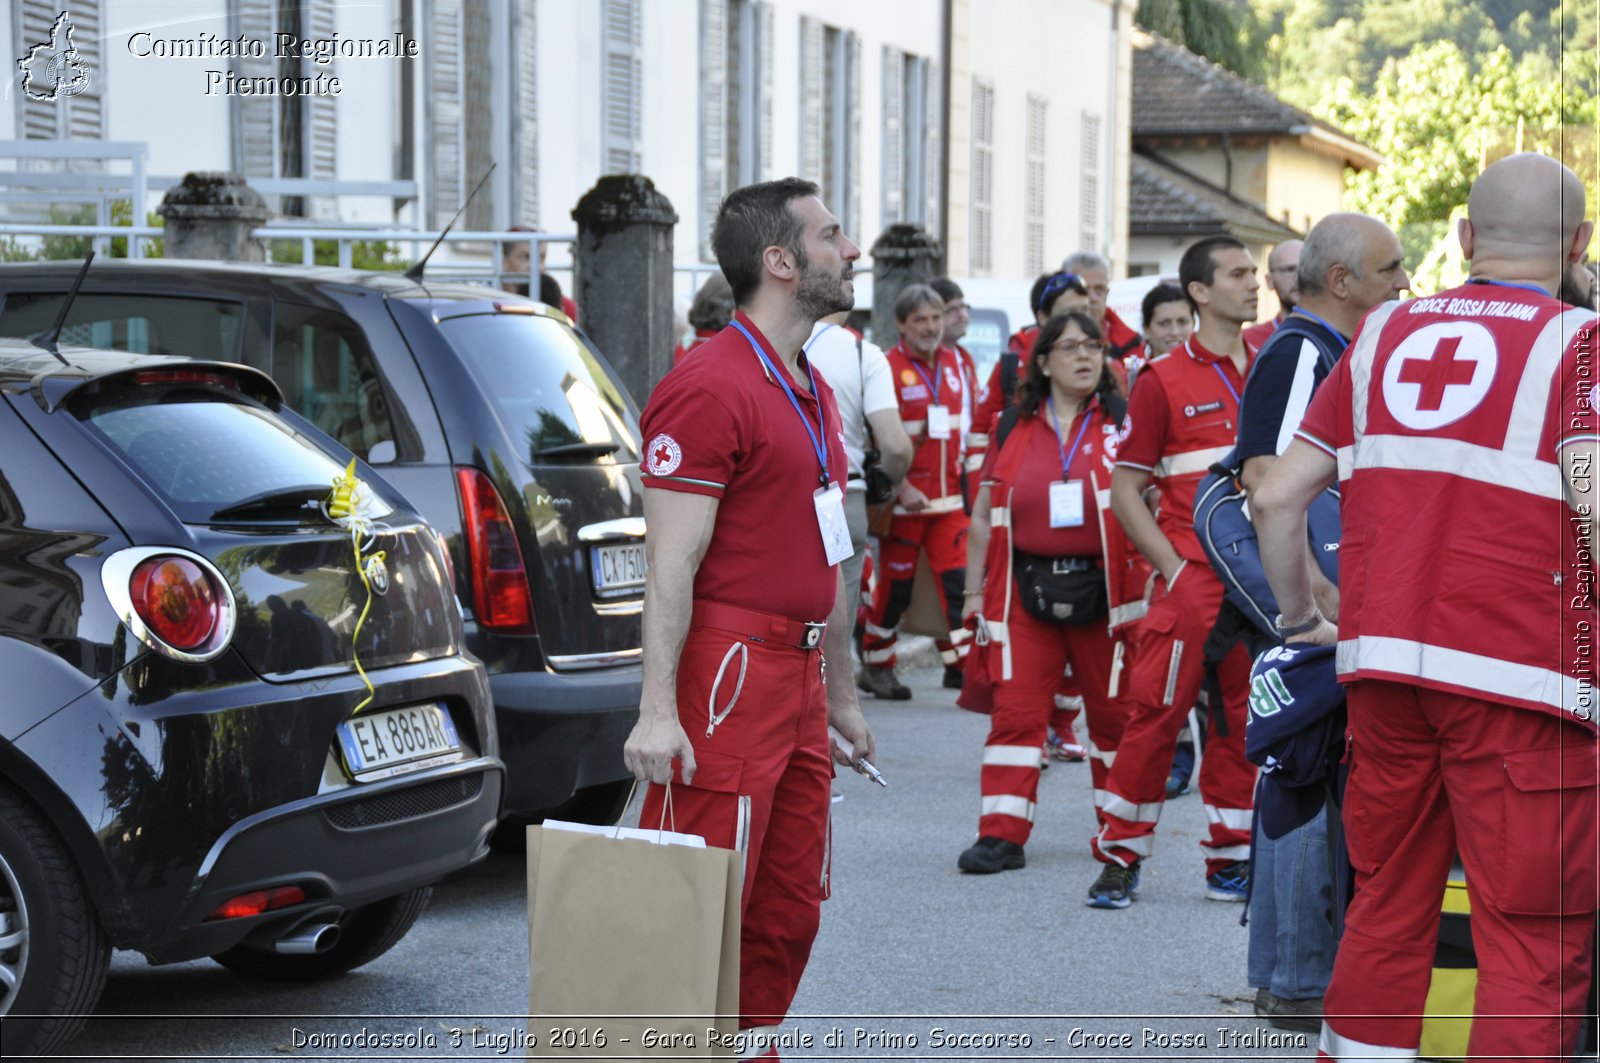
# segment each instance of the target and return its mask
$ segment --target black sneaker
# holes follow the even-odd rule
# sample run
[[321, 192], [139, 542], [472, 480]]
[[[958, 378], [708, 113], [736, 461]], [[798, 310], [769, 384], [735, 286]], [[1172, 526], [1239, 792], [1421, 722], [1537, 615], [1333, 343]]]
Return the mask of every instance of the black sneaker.
[[1320, 1032], [1322, 1021], [1324, 1002], [1322, 997], [1292, 1000], [1278, 997], [1266, 988], [1259, 988], [1254, 1003], [1255, 1015], [1280, 1029], [1312, 1033]]
[[1206, 876], [1206, 895], [1208, 899], [1226, 902], [1242, 903], [1246, 900], [1249, 890], [1251, 867], [1250, 862], [1246, 860], [1232, 863]]
[[867, 665], [858, 672], [857, 683], [860, 690], [873, 694], [877, 698], [888, 700], [908, 700], [912, 697], [910, 689], [899, 682], [892, 668]]
[[958, 867], [965, 872], [977, 874], [991, 874], [1007, 870], [1024, 868], [1025, 864], [1024, 848], [1019, 844], [992, 836], [983, 836], [972, 846], [963, 852], [958, 859]]
[[1097, 880], [1089, 889], [1086, 901], [1087, 906], [1108, 909], [1126, 909], [1136, 897], [1140, 878], [1139, 862], [1126, 867], [1113, 863], [1105, 864]]
[[958, 690], [962, 689], [964, 681], [964, 671], [961, 665], [947, 665], [944, 670], [943, 683], [943, 688]]

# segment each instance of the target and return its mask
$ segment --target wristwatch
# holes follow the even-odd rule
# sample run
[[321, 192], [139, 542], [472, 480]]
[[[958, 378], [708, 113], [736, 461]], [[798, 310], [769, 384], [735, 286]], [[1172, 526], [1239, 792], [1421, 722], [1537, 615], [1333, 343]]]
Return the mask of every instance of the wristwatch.
[[1275, 617], [1274, 625], [1278, 635], [1282, 638], [1288, 638], [1308, 633], [1323, 623], [1325, 618], [1321, 615], [1320, 610], [1314, 609], [1310, 618], [1292, 626], [1286, 626], [1281, 612]]

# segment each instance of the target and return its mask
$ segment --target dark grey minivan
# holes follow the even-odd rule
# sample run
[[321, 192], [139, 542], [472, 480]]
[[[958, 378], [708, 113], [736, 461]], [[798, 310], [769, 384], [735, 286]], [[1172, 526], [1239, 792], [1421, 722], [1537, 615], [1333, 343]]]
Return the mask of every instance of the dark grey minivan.
[[[515, 822], [549, 815], [600, 822], [619, 815], [630, 785], [620, 754], [639, 701], [644, 549], [637, 410], [612, 368], [563, 315], [531, 300], [477, 286], [413, 281], [397, 274], [310, 267], [185, 261], [123, 260], [93, 264], [67, 319], [62, 341], [129, 351], [242, 362], [274, 377], [290, 406], [380, 472], [445, 536], [466, 618], [466, 647], [488, 667], [506, 775], [506, 816]], [[0, 265], [0, 336], [30, 337], [50, 326], [80, 266], [75, 262]]]

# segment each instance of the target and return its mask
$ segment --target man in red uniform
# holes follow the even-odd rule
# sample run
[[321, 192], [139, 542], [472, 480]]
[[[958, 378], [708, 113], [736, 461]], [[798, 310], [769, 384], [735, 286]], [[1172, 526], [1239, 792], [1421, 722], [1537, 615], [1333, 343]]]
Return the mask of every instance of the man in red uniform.
[[[1090, 907], [1125, 908], [1137, 891], [1140, 861], [1150, 855], [1178, 735], [1204, 679], [1202, 648], [1215, 622], [1224, 592], [1195, 536], [1192, 519], [1195, 488], [1210, 466], [1233, 448], [1239, 404], [1252, 353], [1240, 336], [1241, 325], [1255, 318], [1258, 287], [1255, 264], [1241, 241], [1214, 236], [1189, 247], [1180, 263], [1180, 285], [1198, 314], [1198, 327], [1188, 342], [1145, 366], [1132, 398], [1111, 489], [1112, 508], [1131, 540], [1157, 570], [1149, 609], [1134, 635], [1130, 693], [1135, 703], [1106, 785], [1105, 823], [1093, 846], [1105, 868], [1088, 893]], [[1249, 882], [1249, 839], [1254, 769], [1243, 758], [1243, 742], [1251, 661], [1242, 645], [1236, 645], [1219, 667], [1223, 705], [1202, 762], [1200, 789], [1211, 827], [1201, 847], [1206, 855], [1206, 896], [1218, 900], [1243, 902]], [[1141, 495], [1153, 478], [1160, 493], [1159, 517], [1152, 516]]]
[[[1105, 256], [1089, 250], [1080, 250], [1068, 256], [1062, 263], [1062, 270], [1078, 275], [1086, 288], [1090, 302], [1089, 316], [1100, 322], [1108, 347], [1108, 354], [1114, 361], [1114, 372], [1120, 372], [1122, 361], [1140, 345], [1142, 337], [1108, 307], [1110, 263]], [[1119, 374], [1125, 384], [1125, 371]]]
[[1280, 309], [1273, 318], [1244, 329], [1243, 334], [1246, 343], [1258, 351], [1280, 324], [1295, 308], [1298, 298], [1298, 263], [1303, 241], [1290, 240], [1276, 245], [1268, 257], [1268, 286], [1279, 299]]
[[[709, 845], [745, 850], [739, 1024], [749, 1046], [785, 1016], [806, 965], [827, 890], [827, 845], [830, 790], [830, 723], [851, 743], [857, 763], [875, 751], [850, 681], [849, 631], [838, 563], [850, 550], [842, 496], [847, 467], [833, 394], [803, 358], [802, 347], [818, 317], [853, 306], [853, 263], [861, 253], [817, 197], [817, 185], [792, 178], [741, 188], [726, 197], [714, 226], [712, 244], [739, 308], [731, 325], [657, 384], [641, 420], [649, 562], [644, 617], [643, 691], [638, 722], [624, 747], [625, 761], [637, 779], [650, 781], [640, 820], [652, 826], [663, 818], [665, 786], [672, 785], [675, 829], [704, 836]], [[843, 667], [829, 684], [824, 654]]]
[[915, 447], [912, 464], [896, 498], [892, 525], [880, 542], [878, 580], [862, 646], [864, 683], [876, 696], [900, 699], [894, 674], [898, 625], [911, 600], [919, 553], [926, 552], [948, 624], [948, 636], [936, 640], [945, 666], [945, 686], [960, 689], [969, 635], [961, 616], [968, 519], [962, 502], [962, 420], [967, 385], [958, 357], [943, 345], [943, 301], [932, 287], [916, 283], [901, 291], [894, 308], [901, 341], [887, 353], [903, 424]]
[[963, 496], [969, 509], [976, 492], [977, 476], [981, 469], [983, 456], [981, 451], [973, 452], [972, 448], [978, 392], [977, 369], [974, 357], [960, 342], [966, 335], [970, 320], [969, 310], [965, 303], [963, 290], [946, 275], [928, 282], [944, 301], [942, 345], [955, 353], [960, 363], [965, 386], [962, 422], [962, 438], [967, 452], [963, 459]]
[[[1468, 1052], [1473, 1059], [1565, 1060], [1571, 1055], [1588, 994], [1596, 905], [1596, 751], [1594, 507], [1597, 446], [1595, 318], [1551, 299], [1567, 263], [1581, 258], [1591, 235], [1581, 181], [1552, 158], [1520, 153], [1493, 164], [1473, 184], [1459, 238], [1471, 265], [1469, 283], [1433, 297], [1380, 305], [1368, 314], [1343, 358], [1316, 394], [1292, 443], [1251, 498], [1264, 564], [1281, 610], [1279, 629], [1291, 641], [1338, 645], [1337, 668], [1347, 692], [1350, 744], [1343, 824], [1356, 886], [1326, 997], [1319, 1058], [1413, 1058], [1418, 1050], [1444, 885], [1457, 853], [1466, 869], [1479, 974]], [[1308, 585], [1304, 509], [1337, 476], [1341, 484], [1342, 541], [1337, 629], [1318, 612]]]

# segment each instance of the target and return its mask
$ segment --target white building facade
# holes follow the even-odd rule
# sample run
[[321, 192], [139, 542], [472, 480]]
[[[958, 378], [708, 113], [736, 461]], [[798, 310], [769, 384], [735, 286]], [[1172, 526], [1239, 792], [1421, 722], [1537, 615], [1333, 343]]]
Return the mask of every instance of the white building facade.
[[[909, 0], [894, 4], [836, 0], [158, 0], [13, 0], [11, 17], [0, 22], [0, 54], [25, 57], [66, 10], [78, 60], [92, 69], [87, 89], [51, 100], [32, 99], [15, 77], [0, 113], [0, 140], [94, 139], [145, 144], [147, 173], [164, 180], [194, 169], [232, 169], [257, 183], [283, 178], [347, 182], [409, 182], [415, 195], [314, 195], [276, 200], [279, 209], [318, 221], [437, 227], [452, 215], [492, 161], [496, 168], [462, 225], [484, 230], [526, 225], [570, 233], [572, 205], [606, 172], [643, 172], [671, 200], [681, 219], [674, 238], [678, 263], [711, 261], [706, 236], [720, 196], [745, 182], [795, 174], [815, 180], [851, 235], [866, 248], [893, 221], [921, 224], [943, 241], [953, 275], [1027, 281], [1082, 246], [1109, 254], [1119, 274], [1126, 258], [1129, 119], [1128, 86], [1132, 0]], [[156, 182], [146, 210], [165, 188]]]

